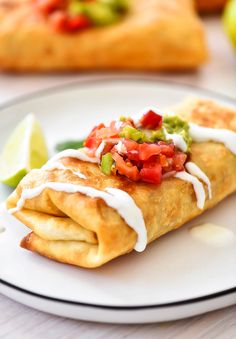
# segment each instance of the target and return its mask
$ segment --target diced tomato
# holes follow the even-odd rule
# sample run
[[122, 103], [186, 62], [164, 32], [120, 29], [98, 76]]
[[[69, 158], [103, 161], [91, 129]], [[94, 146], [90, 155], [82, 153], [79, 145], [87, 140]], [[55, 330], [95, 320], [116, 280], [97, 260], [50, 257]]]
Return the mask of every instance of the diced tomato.
[[50, 15], [50, 22], [52, 29], [56, 31], [57, 32], [64, 32], [67, 28], [67, 15], [64, 11], [58, 10], [54, 12]]
[[135, 141], [127, 139], [126, 138], [123, 142], [123, 143], [125, 146], [128, 152], [131, 151], [138, 150], [139, 148], [139, 144]]
[[104, 138], [103, 141], [109, 144], [112, 144], [113, 146], [117, 144], [120, 140], [121, 139], [114, 137], [115, 138], [110, 137], [112, 138]]
[[165, 173], [171, 171], [173, 171], [173, 158], [166, 158], [167, 163], [166, 166], [163, 167], [163, 172]]
[[181, 152], [177, 152], [174, 156], [173, 159], [173, 166], [174, 170], [178, 171], [182, 171], [184, 168], [184, 164], [187, 158], [187, 155]]
[[104, 123], [100, 123], [99, 125], [95, 126], [92, 130], [92, 132], [94, 132], [103, 128], [105, 128], [105, 127]]
[[113, 129], [109, 127], [105, 127], [100, 129], [96, 132], [97, 137], [100, 138], [104, 139], [105, 138], [118, 138], [119, 136], [119, 134], [117, 130], [115, 129]]
[[151, 156], [160, 154], [161, 152], [161, 147], [159, 145], [155, 144], [150, 144], [144, 143], [139, 145], [139, 156], [141, 161], [145, 161], [149, 159]]
[[139, 174], [138, 168], [137, 167], [132, 165], [133, 164], [127, 164], [124, 160], [118, 153], [114, 153], [113, 156], [114, 161], [115, 159], [116, 165], [116, 169], [118, 170], [119, 174], [124, 175], [133, 181], [138, 181], [140, 177]]
[[126, 155], [128, 159], [133, 161], [138, 162], [140, 161], [139, 153], [138, 150], [130, 150], [132, 151], [128, 151], [126, 154]]
[[37, 9], [43, 14], [46, 15], [50, 14], [54, 10], [62, 8], [64, 4], [63, 0], [37, 0], [36, 5]]
[[124, 145], [126, 149], [126, 151], [125, 155], [126, 155], [128, 159], [133, 161], [138, 162], [140, 161], [139, 152], [139, 144], [133, 140], [125, 139], [123, 142]]
[[120, 132], [120, 130], [124, 123], [120, 121], [114, 121], [116, 120], [112, 121], [110, 124], [110, 128], [113, 130], [117, 130], [115, 131]]
[[91, 138], [87, 138], [85, 142], [85, 147], [87, 147], [91, 149], [95, 149], [96, 148], [100, 145], [101, 141], [102, 140], [100, 140], [95, 137], [89, 137]]
[[166, 156], [162, 154], [160, 154], [159, 159], [160, 163], [162, 167], [167, 167], [168, 165], [168, 161]]
[[146, 168], [146, 167], [141, 169], [140, 174], [140, 176], [141, 180], [148, 183], [159, 184], [161, 183], [162, 172], [162, 168], [160, 164], [157, 163], [154, 167]]
[[84, 29], [90, 27], [92, 23], [91, 22], [88, 17], [87, 17], [84, 15], [78, 15], [74, 16], [68, 17], [67, 24], [67, 31], [72, 32], [82, 29]]
[[168, 157], [172, 157], [174, 155], [174, 151], [175, 147], [173, 143], [168, 144], [165, 142], [162, 141], [158, 142], [158, 144], [161, 148], [161, 154], [166, 155]]
[[173, 142], [159, 141], [155, 143], [139, 143], [136, 141], [126, 138], [121, 138], [119, 135], [119, 131], [122, 126], [115, 121], [113, 121], [108, 128], [103, 124], [96, 126], [90, 133], [88, 137], [85, 141], [85, 146], [89, 148], [88, 152], [93, 157], [101, 142], [104, 141], [105, 145], [101, 155], [111, 153], [112, 157], [115, 161], [115, 165], [112, 169], [112, 173], [123, 175], [133, 181], [141, 181], [153, 184], [160, 184], [163, 175], [167, 176], [169, 172], [172, 175], [178, 171], [184, 170], [184, 164], [187, 158], [187, 155], [179, 151], [177, 151]]
[[142, 126], [148, 129], [157, 129], [161, 127], [162, 125], [162, 116], [158, 114], [151, 110], [149, 110], [146, 114], [145, 113], [141, 119], [140, 120], [140, 124], [141, 122]]
[[84, 145], [89, 148], [91, 149], [93, 148], [97, 148], [101, 142], [101, 139], [99, 138], [97, 138], [97, 131], [98, 131], [106, 126], [102, 123], [97, 126], [94, 127], [90, 133], [85, 141]]

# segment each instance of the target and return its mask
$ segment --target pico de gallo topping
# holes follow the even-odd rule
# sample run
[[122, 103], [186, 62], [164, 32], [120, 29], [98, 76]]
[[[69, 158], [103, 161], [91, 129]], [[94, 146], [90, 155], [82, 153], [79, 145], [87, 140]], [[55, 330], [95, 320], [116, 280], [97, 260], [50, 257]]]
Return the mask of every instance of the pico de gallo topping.
[[[191, 139], [188, 132], [189, 127], [187, 122], [176, 116], [163, 116], [150, 109], [137, 121], [129, 117], [122, 117], [117, 121], [112, 121], [108, 127], [102, 123], [92, 129], [84, 143], [88, 153], [92, 157], [98, 157], [101, 171], [106, 175], [122, 175], [133, 181], [141, 181], [154, 184], [160, 184], [163, 178], [174, 175], [179, 171], [183, 171], [185, 162], [186, 162], [191, 143]], [[186, 143], [187, 149], [186, 153], [177, 148], [172, 139], [170, 138], [171, 134], [180, 134]]]
[[50, 25], [55, 31], [65, 33], [73, 33], [95, 26], [103, 26], [112, 24], [116, 22], [127, 12], [129, 7], [128, 0], [36, 0], [36, 10], [40, 13], [47, 19]]

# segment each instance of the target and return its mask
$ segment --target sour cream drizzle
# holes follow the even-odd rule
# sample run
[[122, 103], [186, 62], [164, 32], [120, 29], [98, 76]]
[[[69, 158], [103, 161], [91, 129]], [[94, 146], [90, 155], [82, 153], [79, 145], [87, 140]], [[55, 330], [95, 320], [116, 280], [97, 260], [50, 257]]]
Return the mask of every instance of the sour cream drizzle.
[[74, 171], [71, 169], [65, 166], [61, 163], [57, 161], [53, 162], [49, 162], [42, 167], [41, 169], [44, 170], [52, 170], [56, 169], [63, 170], [68, 170], [70, 171], [75, 175], [83, 179], [87, 179], [87, 177], [82, 173], [78, 171]]
[[53, 182], [49, 182], [34, 188], [30, 189], [24, 189], [19, 200], [18, 200], [16, 208], [9, 209], [9, 213], [13, 214], [22, 209], [24, 205], [26, 200], [31, 199], [38, 196], [46, 189], [51, 189], [59, 192], [74, 193], [81, 193], [93, 198], [100, 198], [104, 200], [106, 204], [116, 210], [125, 221], [137, 234], [137, 241], [134, 248], [136, 251], [140, 252], [144, 250], [147, 244], [147, 232], [142, 212], [135, 203], [131, 196], [127, 193], [125, 191], [114, 188], [107, 188], [105, 192], [88, 186], [76, 185], [67, 183]]
[[188, 148], [186, 143], [184, 139], [180, 134], [174, 133], [169, 134], [165, 128], [163, 128], [165, 135], [166, 139], [169, 140], [167, 139], [173, 140], [174, 145], [178, 148], [183, 152], [186, 153]]
[[97, 149], [95, 153], [96, 158], [99, 159], [100, 159], [101, 155], [101, 154], [103, 151], [106, 145], [107, 144], [103, 141], [102, 141]]
[[204, 188], [202, 183], [194, 176], [184, 171], [180, 171], [182, 172], [177, 172], [175, 175], [175, 177], [188, 182], [192, 183], [196, 196], [197, 201], [197, 205], [199, 209], [203, 209], [204, 207], [206, 197]]
[[207, 185], [208, 189], [208, 195], [209, 199], [212, 199], [212, 196], [211, 183], [209, 179], [205, 173], [194, 163], [193, 162], [189, 162], [185, 164], [185, 167], [190, 174], [195, 176], [201, 180]]
[[122, 154], [126, 152], [126, 148], [124, 144], [123, 144], [121, 140], [120, 140], [116, 146], [116, 151], [117, 149], [118, 153]]
[[217, 142], [222, 143], [235, 155], [236, 155], [236, 133], [230, 130], [225, 129], [221, 129], [209, 128], [201, 126], [191, 123], [189, 123], [190, 128], [189, 129], [189, 133], [194, 142], [202, 142], [213, 141]]

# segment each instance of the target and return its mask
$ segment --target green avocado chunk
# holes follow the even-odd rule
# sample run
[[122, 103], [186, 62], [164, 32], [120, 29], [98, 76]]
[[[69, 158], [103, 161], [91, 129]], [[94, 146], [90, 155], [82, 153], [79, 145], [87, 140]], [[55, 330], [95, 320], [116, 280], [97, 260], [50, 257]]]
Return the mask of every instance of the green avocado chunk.
[[70, 14], [74, 15], [85, 14], [85, 11], [86, 5], [78, 1], [72, 0], [69, 4], [68, 10]]
[[90, 18], [93, 23], [98, 26], [108, 25], [113, 23], [117, 21], [119, 18], [119, 14], [115, 11], [109, 6], [103, 3], [97, 2], [86, 3], [85, 11], [86, 15]]
[[188, 150], [189, 152], [192, 141], [192, 140], [189, 134], [189, 125], [187, 121], [183, 120], [179, 117], [175, 115], [166, 115], [168, 116], [164, 116], [163, 123], [164, 127], [166, 128], [167, 132], [171, 134], [174, 133], [181, 135], [185, 141], [187, 145], [187, 152]]
[[127, 0], [99, 0], [100, 2], [105, 4], [111, 7], [113, 10], [122, 12], [128, 10], [129, 6], [129, 1]]

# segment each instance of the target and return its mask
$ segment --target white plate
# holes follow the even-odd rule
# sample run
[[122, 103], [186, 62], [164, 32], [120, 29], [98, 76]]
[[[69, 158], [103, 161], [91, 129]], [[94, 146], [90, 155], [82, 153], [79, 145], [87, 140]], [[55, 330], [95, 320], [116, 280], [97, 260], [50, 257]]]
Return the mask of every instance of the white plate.
[[[19, 243], [21, 239], [29, 230], [11, 218], [5, 225], [8, 230], [0, 235], [0, 291], [13, 299], [40, 310], [68, 317], [94, 321], [128, 323], [141, 323], [177, 319], [194, 315], [224, 307], [236, 303], [236, 246], [215, 247], [205, 244], [190, 236], [189, 227], [207, 221], [223, 225], [236, 233], [236, 220], [235, 216], [236, 197], [235, 193], [215, 208], [199, 217], [179, 230], [172, 232], [151, 244], [143, 253], [132, 253], [115, 260], [98, 269], [88, 270], [74, 267], [54, 262], [20, 248]], [[146, 106], [153, 105], [161, 108], [176, 103], [188, 95], [193, 95], [214, 98], [226, 104], [235, 104], [233, 100], [211, 93], [191, 87], [170, 83], [156, 81], [152, 79], [139, 79], [110, 78], [73, 84], [26, 97], [6, 105], [1, 110], [0, 140], [2, 144], [13, 128], [27, 113], [34, 112], [42, 124], [51, 150], [57, 141], [84, 136], [97, 122], [107, 121], [120, 115], [139, 111]], [[10, 190], [1, 186], [1, 201], [7, 196]]]

